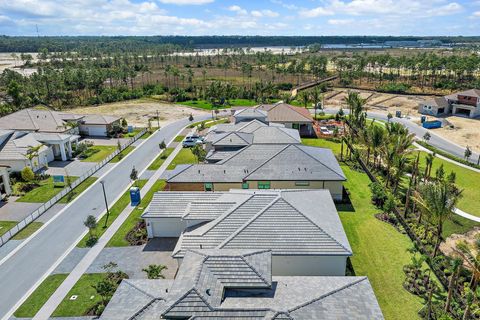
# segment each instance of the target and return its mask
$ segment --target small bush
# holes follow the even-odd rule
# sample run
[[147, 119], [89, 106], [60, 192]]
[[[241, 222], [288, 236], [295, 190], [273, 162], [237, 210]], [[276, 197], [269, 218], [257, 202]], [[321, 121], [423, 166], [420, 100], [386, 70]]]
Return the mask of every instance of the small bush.
[[35, 178], [35, 176], [31, 168], [30, 167], [26, 167], [22, 169], [21, 173], [21, 177], [24, 181], [29, 182], [33, 181]]
[[380, 183], [376, 182], [373, 182], [369, 185], [372, 192], [372, 201], [377, 207], [382, 208], [384, 204], [387, 199], [387, 195], [383, 187]]
[[86, 246], [88, 247], [92, 247], [98, 242], [98, 238], [95, 236], [93, 236], [89, 238], [88, 239], [86, 242]]

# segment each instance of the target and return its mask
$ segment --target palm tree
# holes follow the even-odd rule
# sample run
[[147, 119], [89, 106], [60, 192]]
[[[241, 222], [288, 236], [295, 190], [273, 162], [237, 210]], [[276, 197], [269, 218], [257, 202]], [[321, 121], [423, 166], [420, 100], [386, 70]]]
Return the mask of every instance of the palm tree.
[[425, 171], [424, 175], [424, 179], [425, 181], [429, 180], [431, 173], [433, 163], [435, 156], [435, 154], [434, 153], [430, 153], [425, 156], [426, 163]]
[[163, 279], [166, 277], [162, 274], [163, 270], [169, 269], [164, 265], [158, 265], [152, 264], [145, 268], [141, 270], [147, 273], [147, 278], [150, 279]]
[[32, 168], [32, 171], [34, 167], [33, 164], [33, 159], [37, 158], [39, 156], [39, 152], [43, 145], [39, 144], [41, 145], [35, 146], [29, 146], [26, 153], [26, 157], [29, 161]]
[[374, 157], [373, 162], [373, 166], [376, 167], [376, 160], [378, 159], [379, 151], [380, 147], [384, 144], [385, 136], [385, 131], [382, 127], [378, 126], [375, 125], [370, 127], [371, 132], [370, 133], [370, 138], [371, 146], [373, 150]]
[[436, 227], [436, 235], [437, 239], [434, 247], [433, 258], [437, 254], [441, 239], [444, 223], [451, 218], [456, 205], [461, 195], [461, 191], [453, 192], [451, 184], [445, 181], [437, 181], [432, 183], [428, 183], [421, 186], [415, 196], [415, 199], [423, 212], [427, 215], [429, 219]]
[[462, 260], [459, 258], [454, 258], [454, 259], [450, 261], [451, 269], [452, 273], [449, 280], [447, 298], [444, 311], [449, 313], [453, 293], [454, 289], [455, 284], [456, 286], [456, 281], [460, 272], [462, 264]]

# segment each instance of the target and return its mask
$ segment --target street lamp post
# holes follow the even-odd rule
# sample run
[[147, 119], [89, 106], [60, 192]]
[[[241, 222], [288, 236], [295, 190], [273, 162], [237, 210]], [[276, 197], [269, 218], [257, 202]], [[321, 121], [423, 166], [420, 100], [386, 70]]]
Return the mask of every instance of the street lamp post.
[[107, 214], [104, 226], [103, 227], [103, 228], [107, 228], [107, 226], [109, 215], [109, 208], [108, 206], [106, 194], [104, 185], [105, 181], [104, 182], [103, 180], [99, 182], [101, 183], [104, 197], [105, 204], [107, 212]]

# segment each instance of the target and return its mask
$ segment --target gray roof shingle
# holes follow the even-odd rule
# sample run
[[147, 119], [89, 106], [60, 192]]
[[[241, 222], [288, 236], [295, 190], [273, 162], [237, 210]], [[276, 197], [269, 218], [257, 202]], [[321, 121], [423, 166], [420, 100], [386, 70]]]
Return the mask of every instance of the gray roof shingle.
[[271, 191], [267, 192], [255, 191], [250, 191], [250, 197], [242, 203], [208, 223], [199, 226], [191, 230], [186, 230], [181, 236], [172, 255], [176, 258], [183, 257], [187, 250], [203, 248], [204, 249], [222, 248], [229, 249], [271, 249], [274, 255], [342, 255], [350, 256], [352, 252], [347, 238], [328, 190], [291, 190], [289, 191]]

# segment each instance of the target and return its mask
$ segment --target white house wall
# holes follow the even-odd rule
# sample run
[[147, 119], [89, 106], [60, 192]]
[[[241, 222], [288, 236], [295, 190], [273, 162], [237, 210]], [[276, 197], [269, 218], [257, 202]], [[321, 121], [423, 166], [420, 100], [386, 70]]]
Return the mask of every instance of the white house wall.
[[282, 256], [272, 255], [272, 274], [275, 276], [344, 276], [345, 274], [347, 256]]
[[147, 226], [148, 238], [159, 237], [179, 237], [183, 231], [187, 228], [187, 223], [179, 218], [148, 218], [145, 219]]

